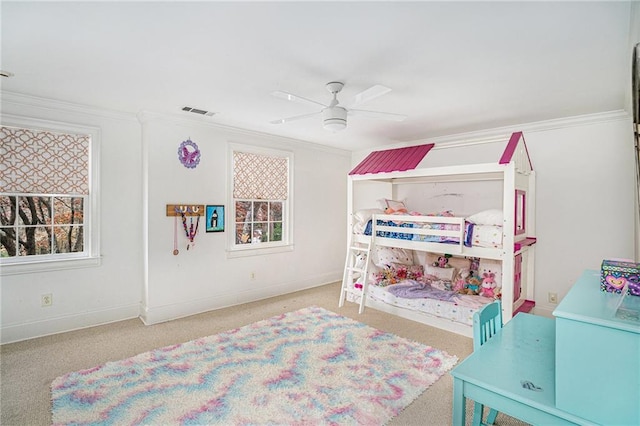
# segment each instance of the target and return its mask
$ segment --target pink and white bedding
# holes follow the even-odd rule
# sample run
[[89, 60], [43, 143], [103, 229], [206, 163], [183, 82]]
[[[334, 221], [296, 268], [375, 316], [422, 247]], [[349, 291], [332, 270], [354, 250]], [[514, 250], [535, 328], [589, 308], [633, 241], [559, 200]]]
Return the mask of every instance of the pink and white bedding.
[[[367, 297], [380, 302], [395, 306], [412, 310], [442, 318], [470, 326], [473, 324], [473, 314], [486, 304], [493, 300], [491, 299], [479, 296], [463, 295], [457, 295], [456, 300], [452, 301], [424, 298], [406, 298], [398, 297], [388, 291], [388, 287], [380, 287], [373, 285], [369, 285], [367, 292]], [[357, 298], [350, 293], [348, 299], [353, 302], [358, 302]]]
[[[466, 288], [465, 284], [473, 282], [473, 277], [480, 277], [482, 271], [491, 269], [497, 277], [500, 273], [494, 261], [482, 265], [483, 260], [460, 257], [448, 257], [445, 262], [442, 257], [435, 254], [394, 247], [377, 246], [372, 249], [371, 262], [367, 279], [367, 297], [396, 306], [419, 311], [465, 324], [471, 325], [473, 313], [486, 304], [494, 300], [494, 297], [484, 297], [476, 294], [472, 295], [460, 289]], [[349, 301], [359, 301], [352, 297]], [[442, 260], [443, 267], [438, 266]]]
[[475, 247], [498, 248], [502, 248], [502, 242], [503, 232], [501, 226], [489, 225], [481, 225], [473, 224], [471, 228], [471, 237], [470, 242], [471, 246]]
[[[403, 215], [403, 220], [383, 220], [377, 219], [376, 226], [384, 226], [397, 227], [398, 231], [377, 231], [377, 237], [400, 239], [421, 242], [431, 242], [449, 244], [460, 244], [460, 238], [452, 235], [438, 235], [438, 231], [453, 231], [448, 233], [458, 233], [461, 225], [454, 223], [438, 222], [438, 218], [453, 218], [457, 217], [450, 211], [445, 211], [436, 213], [424, 214], [415, 212], [399, 211], [384, 212], [378, 208], [357, 211], [354, 216], [353, 232], [357, 234], [371, 235], [373, 226], [372, 219], [373, 215], [387, 214], [394, 215]], [[486, 210], [464, 218], [463, 244], [468, 247], [502, 248], [502, 212], [498, 210]], [[426, 223], [418, 220], [411, 222], [406, 216], [434, 218], [433, 222]], [[435, 230], [434, 234], [416, 234], [413, 229], [428, 230]]]
[[[502, 212], [498, 210], [483, 211], [467, 217], [457, 217], [450, 211], [444, 211], [433, 214], [423, 214], [409, 211], [397, 202], [383, 209], [373, 209], [361, 210], [354, 213], [353, 232], [370, 236], [375, 231], [377, 237], [407, 240], [416, 243], [415, 250], [413, 245], [404, 242], [397, 246], [387, 243], [374, 245], [367, 280], [367, 297], [390, 305], [424, 313], [467, 325], [472, 325], [473, 314], [484, 305], [494, 300], [500, 293], [499, 285], [494, 288], [491, 297], [484, 297], [485, 292], [481, 291], [482, 271], [490, 271], [499, 275], [495, 264], [480, 268], [480, 259], [467, 256], [460, 250], [460, 257], [455, 257], [457, 249], [443, 246], [441, 253], [453, 253], [453, 258], [447, 254], [445, 267], [441, 267], [440, 261], [446, 257], [434, 253], [435, 248], [432, 244], [426, 252], [423, 245], [418, 247], [421, 242], [496, 249], [502, 247]], [[350, 292], [348, 300], [358, 302], [359, 297]]]

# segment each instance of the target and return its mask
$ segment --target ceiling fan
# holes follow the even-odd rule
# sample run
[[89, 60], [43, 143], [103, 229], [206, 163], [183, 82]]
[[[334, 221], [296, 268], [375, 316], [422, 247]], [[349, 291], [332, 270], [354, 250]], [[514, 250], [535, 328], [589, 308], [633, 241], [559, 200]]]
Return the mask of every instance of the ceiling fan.
[[[377, 119], [381, 119], [395, 121], [402, 121], [406, 119], [406, 115], [348, 108], [341, 106], [337, 98], [337, 94], [343, 89], [345, 83], [339, 82], [330, 82], [325, 85], [327, 89], [334, 97], [328, 105], [283, 91], [276, 91], [272, 92], [273, 96], [290, 101], [296, 102], [322, 108], [321, 110], [313, 113], [289, 117], [271, 121], [272, 124], [281, 124], [318, 115], [322, 115], [323, 121], [323, 127], [328, 130], [334, 132], [345, 129], [347, 125], [347, 115], [355, 115]], [[356, 95], [351, 105], [353, 107], [372, 100], [391, 91], [391, 89], [380, 85], [376, 85]]]

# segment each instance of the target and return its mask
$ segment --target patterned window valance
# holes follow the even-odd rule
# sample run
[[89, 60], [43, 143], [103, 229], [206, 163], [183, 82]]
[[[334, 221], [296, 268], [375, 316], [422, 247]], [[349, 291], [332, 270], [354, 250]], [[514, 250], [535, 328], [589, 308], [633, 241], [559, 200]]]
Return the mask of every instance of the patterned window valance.
[[89, 135], [65, 134], [18, 128], [0, 126], [0, 191], [7, 193], [81, 194], [89, 194], [89, 145], [91, 139]]
[[275, 157], [237, 151], [233, 153], [234, 157], [234, 185], [233, 194], [234, 198], [247, 199], [258, 199], [281, 200], [287, 199], [288, 191], [288, 159], [283, 157]]

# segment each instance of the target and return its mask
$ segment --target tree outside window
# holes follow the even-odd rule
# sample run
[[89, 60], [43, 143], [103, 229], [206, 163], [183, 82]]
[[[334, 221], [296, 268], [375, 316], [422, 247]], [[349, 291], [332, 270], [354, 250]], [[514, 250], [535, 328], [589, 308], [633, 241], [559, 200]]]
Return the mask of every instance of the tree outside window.
[[42, 196], [23, 195], [19, 196], [12, 196], [2, 195], [0, 199], [0, 257], [44, 255], [64, 253], [77, 253], [84, 251], [84, 197]]
[[15, 261], [36, 260], [66, 260], [71, 255], [87, 256], [88, 240], [87, 226], [89, 202], [90, 135], [62, 133], [4, 126], [0, 126], [0, 156], [2, 160], [0, 172], [0, 259], [6, 266]]
[[252, 152], [243, 145], [242, 149], [232, 150], [233, 178], [233, 216], [235, 220], [234, 237], [232, 247], [240, 249], [273, 247], [291, 244], [290, 235], [289, 211], [290, 207], [290, 179], [289, 172], [291, 165], [292, 153], [270, 150], [266, 152]]

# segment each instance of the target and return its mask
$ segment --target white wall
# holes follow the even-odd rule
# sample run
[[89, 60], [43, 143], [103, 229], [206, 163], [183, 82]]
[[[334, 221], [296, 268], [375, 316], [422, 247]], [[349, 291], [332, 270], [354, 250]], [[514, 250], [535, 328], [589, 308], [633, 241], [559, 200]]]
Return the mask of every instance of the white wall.
[[537, 174], [537, 206], [536, 217], [538, 240], [536, 255], [536, 301], [541, 309], [553, 310], [554, 306], [547, 302], [548, 291], [557, 292], [561, 300], [584, 269], [599, 269], [603, 259], [614, 258], [634, 259], [635, 166], [633, 158], [632, 128], [630, 119], [626, 119], [530, 133], [525, 135], [530, 154]]
[[[1, 276], [1, 342], [4, 343], [138, 316], [141, 297], [142, 263], [141, 234], [141, 170], [140, 127], [135, 116], [86, 108], [82, 110], [78, 106], [33, 98], [2, 95], [2, 113], [18, 116], [86, 126], [95, 126], [101, 128], [101, 247], [102, 257], [100, 266], [88, 268], [5, 276]], [[53, 294], [53, 306], [41, 307], [40, 296], [47, 293]]]
[[[3, 114], [99, 127], [101, 131], [101, 266], [91, 268], [1, 276], [1, 342], [6, 343], [141, 316], [148, 324], [337, 281], [341, 278], [344, 259], [346, 224], [346, 177], [350, 162], [350, 152], [297, 141], [218, 127], [199, 120], [185, 120], [143, 114], [143, 125], [133, 115], [104, 111], [76, 105], [16, 95], [6, 96], [2, 100]], [[226, 253], [226, 233], [206, 233], [202, 227], [194, 249], [185, 251], [185, 237], [181, 237], [180, 254], [173, 257], [173, 219], [165, 216], [165, 204], [189, 203], [206, 204], [227, 204], [227, 142], [267, 146], [294, 152], [294, 250], [286, 253], [228, 259]], [[185, 169], [177, 159], [177, 146], [188, 137], [197, 142], [202, 152], [201, 164], [195, 169]], [[53, 293], [53, 306], [40, 307], [40, 295]], [[255, 272], [255, 279], [250, 280], [249, 271]]]
[[[608, 258], [633, 258], [634, 254], [635, 168], [633, 157], [633, 143], [631, 121], [629, 115], [619, 112], [524, 125], [510, 129], [497, 129], [431, 140], [425, 142], [442, 142], [480, 140], [488, 138], [492, 135], [502, 135], [522, 129], [536, 174], [536, 238], [535, 294], [536, 312], [550, 316], [555, 306], [547, 302], [548, 292], [555, 292], [561, 300], [584, 269], [599, 269], [602, 260]], [[352, 168], [370, 152], [362, 151], [353, 153]], [[412, 208], [411, 195], [406, 193], [408, 207]], [[470, 203], [462, 203], [464, 209], [468, 209]]]
[[[145, 323], [153, 323], [195, 313], [251, 301], [336, 281], [342, 277], [344, 259], [346, 223], [346, 177], [350, 163], [350, 152], [297, 141], [213, 126], [202, 120], [186, 120], [141, 113], [143, 125], [143, 140], [148, 152], [148, 262], [146, 292], [143, 309]], [[293, 251], [265, 255], [229, 258], [226, 251], [227, 233], [232, 231], [227, 202], [227, 143], [241, 143], [285, 150], [294, 152], [294, 247]], [[199, 233], [195, 247], [187, 251], [185, 233], [180, 233], [180, 255], [172, 255], [174, 220], [166, 215], [166, 204], [226, 204], [227, 219], [224, 233]], [[187, 169], [180, 164], [177, 157], [177, 146], [188, 137], [197, 144], [202, 154], [200, 164], [194, 169]]]

